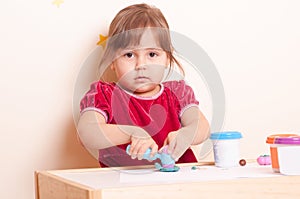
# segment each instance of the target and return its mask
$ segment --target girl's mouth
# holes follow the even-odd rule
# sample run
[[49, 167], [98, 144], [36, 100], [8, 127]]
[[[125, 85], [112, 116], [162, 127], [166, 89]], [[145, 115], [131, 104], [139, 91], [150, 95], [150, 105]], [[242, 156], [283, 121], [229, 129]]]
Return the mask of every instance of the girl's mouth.
[[140, 81], [144, 81], [149, 80], [149, 78], [145, 76], [139, 76], [137, 77], [133, 80]]

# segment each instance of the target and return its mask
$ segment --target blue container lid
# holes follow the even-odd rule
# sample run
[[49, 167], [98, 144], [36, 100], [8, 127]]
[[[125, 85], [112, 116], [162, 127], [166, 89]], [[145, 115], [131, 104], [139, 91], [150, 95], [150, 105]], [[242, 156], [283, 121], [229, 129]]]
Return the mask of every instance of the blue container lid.
[[234, 131], [225, 131], [223, 132], [217, 132], [211, 133], [210, 138], [210, 139], [215, 140], [225, 140], [234, 139], [238, 139], [242, 138], [242, 134], [240, 132]]

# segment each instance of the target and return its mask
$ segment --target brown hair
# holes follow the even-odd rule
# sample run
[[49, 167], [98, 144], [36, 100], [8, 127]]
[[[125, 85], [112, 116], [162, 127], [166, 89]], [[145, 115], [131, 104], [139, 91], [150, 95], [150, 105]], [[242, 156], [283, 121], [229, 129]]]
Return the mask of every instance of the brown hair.
[[[115, 52], [119, 49], [123, 49], [131, 45], [135, 46], [140, 43], [140, 39], [146, 28], [151, 28], [152, 33], [158, 38], [158, 43], [162, 49], [166, 52], [170, 63], [169, 74], [175, 62], [179, 68], [181, 73], [184, 75], [184, 71], [181, 65], [178, 61], [173, 54], [174, 49], [171, 42], [170, 34], [169, 30], [169, 26], [164, 16], [160, 10], [154, 6], [150, 6], [146, 4], [134, 4], [123, 9], [119, 11], [112, 21], [109, 28], [108, 38], [100, 64], [100, 67], [111, 68], [107, 66], [109, 66], [115, 58]], [[108, 75], [103, 74], [102, 77], [103, 80], [109, 80], [104, 77]], [[108, 72], [106, 70], [104, 73]]]

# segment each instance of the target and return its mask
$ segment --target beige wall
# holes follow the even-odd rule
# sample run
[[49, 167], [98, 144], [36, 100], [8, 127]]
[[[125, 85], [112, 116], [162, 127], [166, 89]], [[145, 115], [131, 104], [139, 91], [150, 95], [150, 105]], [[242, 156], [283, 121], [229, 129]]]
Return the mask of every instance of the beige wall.
[[[0, 8], [0, 40], [1, 56], [0, 60], [1, 120], [0, 131], [2, 136], [0, 140], [1, 173], [0, 186], [1, 184], [0, 198], [33, 198], [34, 194], [33, 174], [35, 170], [87, 167], [97, 166], [96, 160], [78, 144], [72, 114], [73, 90], [82, 64], [94, 49], [100, 33], [105, 34], [110, 21], [117, 11], [125, 6], [138, 1], [104, 1], [95, 0], [85, 1], [65, 1], [58, 9], [50, 0], [44, 1], [36, 0], [26, 1], [2, 1]], [[290, 0], [272, 1], [247, 0], [211, 1], [199, 1], [195, 6], [193, 1], [145, 1], [160, 7], [169, 21], [172, 30], [182, 33], [194, 40], [207, 52], [214, 62], [222, 78], [226, 95], [226, 118], [223, 130], [240, 130], [244, 136], [242, 143], [242, 157], [255, 159], [258, 155], [268, 153], [268, 149], [265, 143], [266, 136], [274, 132], [299, 131], [300, 99], [299, 89], [300, 81], [300, 49], [299, 2]]]

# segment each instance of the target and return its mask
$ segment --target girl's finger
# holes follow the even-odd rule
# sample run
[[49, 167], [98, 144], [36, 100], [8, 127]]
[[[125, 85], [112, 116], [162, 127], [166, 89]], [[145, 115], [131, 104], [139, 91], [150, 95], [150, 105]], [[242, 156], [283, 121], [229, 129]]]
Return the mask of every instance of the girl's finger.
[[169, 141], [168, 137], [164, 140], [163, 147], [167, 145], [168, 145]]
[[137, 139], [132, 139], [131, 142], [130, 150], [129, 151], [129, 155], [131, 155], [135, 149], [136, 145], [138, 141]]
[[137, 153], [138, 160], [144, 159], [143, 158], [143, 157], [145, 153], [149, 147], [148, 144], [144, 144], [146, 143], [142, 144], [141, 144], [139, 149]]
[[171, 154], [172, 154], [177, 144], [177, 142], [175, 138], [173, 141], [169, 143], [168, 148], [168, 153]]
[[154, 157], [158, 150], [158, 145], [154, 143], [153, 143], [151, 147], [150, 146], [151, 150], [150, 156], [151, 158]]
[[132, 159], [135, 159], [137, 156], [139, 150], [141, 146], [140, 140], [136, 140], [134, 147], [132, 149], [131, 154], [130, 154]]
[[176, 161], [178, 161], [179, 157], [182, 155], [180, 151], [175, 149], [174, 148], [173, 154], [172, 152], [171, 157]]

